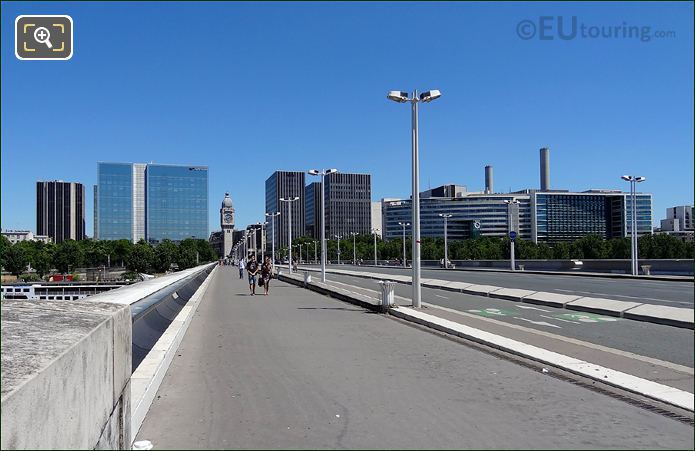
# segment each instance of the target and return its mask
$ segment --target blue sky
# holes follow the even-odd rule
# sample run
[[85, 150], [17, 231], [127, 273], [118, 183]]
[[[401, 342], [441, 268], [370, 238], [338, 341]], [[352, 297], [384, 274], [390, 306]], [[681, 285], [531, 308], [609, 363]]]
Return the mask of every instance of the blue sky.
[[[218, 209], [225, 192], [230, 190], [237, 213], [237, 227], [261, 220], [264, 206], [264, 181], [273, 171], [333, 167], [343, 171], [372, 173], [372, 199], [410, 195], [410, 114], [408, 106], [387, 101], [384, 94], [391, 89], [441, 89], [442, 99], [422, 106], [420, 116], [421, 187], [457, 182], [473, 190], [483, 189], [485, 164], [494, 165], [496, 191], [539, 187], [539, 147], [551, 147], [551, 187], [575, 190], [628, 187], [618, 177], [625, 172], [648, 177], [640, 188], [654, 194], [654, 222], [665, 216], [665, 207], [693, 202], [693, 3], [685, 3], [389, 3], [91, 3], [2, 3], [1, 97], [2, 229], [35, 229], [35, 180], [57, 179], [82, 182], [87, 186], [87, 233], [92, 234], [92, 186], [96, 181], [96, 161], [151, 162], [210, 166], [210, 229], [219, 227]], [[14, 54], [14, 20], [18, 14], [70, 14], [74, 21], [75, 54], [70, 61], [18, 61]], [[584, 26], [647, 26], [656, 31], [673, 31], [675, 36], [645, 42], [632, 38], [521, 39], [517, 33], [519, 21], [530, 20], [539, 26], [539, 16], [562, 16], [568, 25], [573, 15]]]

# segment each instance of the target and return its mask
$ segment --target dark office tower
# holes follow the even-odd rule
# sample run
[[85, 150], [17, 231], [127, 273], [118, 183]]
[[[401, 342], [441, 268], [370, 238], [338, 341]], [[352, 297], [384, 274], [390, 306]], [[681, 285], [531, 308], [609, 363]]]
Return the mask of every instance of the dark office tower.
[[69, 239], [80, 240], [85, 239], [85, 187], [80, 183], [57, 181], [37, 181], [37, 192], [36, 214], [37, 222], [37, 235], [47, 235], [56, 243]]
[[[289, 240], [289, 208], [291, 208], [292, 224], [292, 235], [293, 239], [305, 234], [305, 174], [301, 172], [276, 171], [265, 182], [266, 207], [264, 212], [269, 213], [281, 212], [275, 219], [275, 242], [277, 247], [287, 247]], [[300, 199], [293, 202], [281, 202], [280, 198], [291, 199], [296, 197]]]
[[369, 234], [371, 229], [371, 176], [367, 174], [341, 173], [331, 173], [325, 177], [325, 185], [324, 189], [325, 201], [326, 239], [333, 239], [337, 235], [347, 238], [353, 232], [361, 234]]
[[306, 186], [305, 191], [305, 225], [306, 235], [320, 240], [321, 226], [321, 182], [314, 182]]
[[550, 188], [550, 169], [549, 156], [550, 148], [540, 148], [540, 191], [548, 191]]

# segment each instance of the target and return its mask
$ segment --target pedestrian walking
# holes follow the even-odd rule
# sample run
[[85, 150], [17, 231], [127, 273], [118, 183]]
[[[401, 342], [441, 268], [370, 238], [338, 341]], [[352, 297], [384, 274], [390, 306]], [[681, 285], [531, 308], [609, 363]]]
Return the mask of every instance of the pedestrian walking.
[[261, 278], [263, 282], [264, 290], [264, 295], [268, 296], [269, 290], [269, 283], [272, 276], [272, 263], [270, 257], [265, 257], [265, 261], [263, 263], [261, 267]]
[[239, 260], [239, 278], [242, 279], [243, 279], [244, 275], [245, 263], [245, 261], [243, 257]]
[[256, 261], [255, 255], [250, 255], [248, 263], [247, 262], [246, 267], [249, 283], [249, 288], [252, 296], [254, 296], [256, 287], [257, 275], [260, 270], [258, 263]]

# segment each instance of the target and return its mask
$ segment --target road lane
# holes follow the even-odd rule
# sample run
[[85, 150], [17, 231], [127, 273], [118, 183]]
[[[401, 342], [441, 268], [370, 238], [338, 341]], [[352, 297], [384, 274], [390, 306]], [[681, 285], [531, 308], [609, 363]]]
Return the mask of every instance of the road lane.
[[299, 449], [352, 448], [428, 449], [441, 448], [541, 448], [564, 449], [589, 448], [689, 448], [694, 438], [691, 426], [440, 337], [301, 288], [274, 281], [271, 296], [247, 296], [247, 288], [232, 268], [223, 267], [214, 277], [136, 439], [150, 439], [156, 449], [232, 448]]
[[[640, 301], [646, 303], [693, 309], [694, 287], [692, 282], [646, 280], [642, 279], [619, 279], [584, 276], [554, 275], [502, 272], [422, 269], [422, 278], [430, 278], [466, 282], [475, 284], [492, 285], [503, 287], [552, 292], [560, 294], [574, 294], [578, 296], [601, 297], [627, 301]], [[358, 270], [377, 273], [411, 275], [412, 270], [395, 267], [372, 267], [345, 265], [329, 265], [330, 269]]]

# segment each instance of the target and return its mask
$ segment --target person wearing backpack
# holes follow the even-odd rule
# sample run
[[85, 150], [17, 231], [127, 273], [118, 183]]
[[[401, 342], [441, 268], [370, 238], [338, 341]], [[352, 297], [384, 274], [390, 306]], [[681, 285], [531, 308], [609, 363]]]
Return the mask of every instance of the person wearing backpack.
[[246, 266], [247, 273], [249, 282], [249, 288], [251, 293], [251, 297], [255, 295], [256, 281], [256, 277], [260, 269], [258, 263], [256, 262], [255, 255], [249, 255], [249, 261]]
[[272, 263], [270, 257], [266, 256], [265, 260], [261, 266], [261, 277], [259, 281], [259, 285], [261, 284], [261, 280], [264, 288], [264, 295], [268, 296], [269, 292], [269, 283], [272, 276]]

